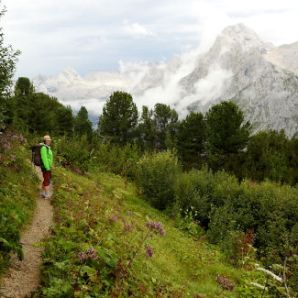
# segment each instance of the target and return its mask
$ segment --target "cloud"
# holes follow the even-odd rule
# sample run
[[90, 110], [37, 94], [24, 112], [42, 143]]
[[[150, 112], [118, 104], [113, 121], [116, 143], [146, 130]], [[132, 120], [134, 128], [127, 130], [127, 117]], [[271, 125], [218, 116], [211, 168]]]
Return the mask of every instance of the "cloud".
[[49, 1], [29, 0], [1, 0], [7, 7], [8, 11], [1, 23], [4, 28], [6, 41], [22, 51], [16, 75], [34, 77], [39, 74], [54, 75], [68, 67], [74, 68], [82, 75], [96, 71], [118, 71], [119, 61], [132, 62], [146, 61], [151, 63], [170, 60], [174, 56], [198, 47], [206, 50], [212, 43], [215, 37], [225, 26], [241, 22], [246, 24], [259, 33], [262, 38], [275, 44], [291, 43], [298, 39], [296, 29], [298, 25], [298, 2], [294, 0], [273, 1], [269, 0], [252, 0], [248, 1], [230, 0], [162, 0], [125, 0], [121, 1], [111, 0], [53, 0]]
[[131, 23], [126, 20], [124, 22], [124, 30], [128, 35], [135, 36], [152, 36], [154, 35], [153, 32], [146, 28], [145, 26], [138, 23], [137, 22]]

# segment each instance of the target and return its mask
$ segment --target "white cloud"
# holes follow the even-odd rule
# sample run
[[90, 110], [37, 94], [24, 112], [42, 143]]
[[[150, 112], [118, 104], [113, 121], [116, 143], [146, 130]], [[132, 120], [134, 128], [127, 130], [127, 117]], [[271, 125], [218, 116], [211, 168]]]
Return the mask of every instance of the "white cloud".
[[132, 36], [152, 36], [154, 35], [153, 32], [146, 28], [145, 26], [138, 23], [137, 22], [131, 23], [126, 20], [124, 22], [124, 31], [128, 34]]
[[199, 44], [203, 50], [209, 47], [216, 36], [225, 26], [241, 22], [246, 24], [259, 33], [262, 38], [277, 44], [290, 43], [298, 40], [296, 28], [298, 27], [298, 0], [252, 0], [248, 1], [230, 0], [165, 0], [161, 1], [153, 0], [53, 0], [1, 0], [7, 6], [8, 12], [2, 21], [6, 40], [22, 51], [18, 68], [18, 74], [33, 77], [39, 74], [48, 74], [52, 75], [67, 67], [73, 67], [81, 74], [85, 74], [91, 71], [102, 70], [117, 70], [119, 61], [144, 61], [157, 62], [161, 60], [167, 60], [177, 54], [181, 54], [185, 49], [196, 48]]

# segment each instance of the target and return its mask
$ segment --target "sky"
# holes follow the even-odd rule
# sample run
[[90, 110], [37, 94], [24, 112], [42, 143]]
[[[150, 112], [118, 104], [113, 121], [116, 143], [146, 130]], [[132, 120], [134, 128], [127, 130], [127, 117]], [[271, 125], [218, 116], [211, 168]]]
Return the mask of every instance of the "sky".
[[82, 75], [97, 71], [117, 71], [122, 61], [135, 63], [166, 61], [177, 55], [197, 47], [208, 48], [215, 37], [224, 27], [241, 22], [256, 31], [262, 39], [278, 45], [298, 41], [298, 0], [292, 0], [193, 0], [63, 0], [2, 0], [2, 4], [6, 6], [7, 12], [1, 22], [5, 35], [5, 41], [22, 52], [17, 67], [17, 76], [27, 76], [32, 78], [38, 75], [54, 75], [66, 68], [72, 68]]

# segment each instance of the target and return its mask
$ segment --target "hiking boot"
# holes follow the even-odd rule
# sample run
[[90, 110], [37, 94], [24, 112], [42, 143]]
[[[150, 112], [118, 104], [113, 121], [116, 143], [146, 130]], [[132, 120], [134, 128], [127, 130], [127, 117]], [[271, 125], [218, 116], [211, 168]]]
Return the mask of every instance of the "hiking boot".
[[49, 193], [45, 193], [44, 195], [44, 199], [46, 199], [46, 200], [51, 198], [51, 195]]

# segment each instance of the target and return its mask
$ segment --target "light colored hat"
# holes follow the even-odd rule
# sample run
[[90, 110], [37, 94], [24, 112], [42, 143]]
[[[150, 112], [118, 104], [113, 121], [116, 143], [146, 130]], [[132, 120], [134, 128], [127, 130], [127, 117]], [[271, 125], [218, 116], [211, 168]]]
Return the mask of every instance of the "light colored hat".
[[45, 135], [43, 139], [45, 140], [43, 141], [50, 140], [51, 140], [51, 137], [49, 135]]

